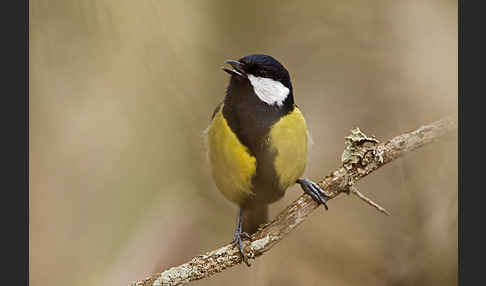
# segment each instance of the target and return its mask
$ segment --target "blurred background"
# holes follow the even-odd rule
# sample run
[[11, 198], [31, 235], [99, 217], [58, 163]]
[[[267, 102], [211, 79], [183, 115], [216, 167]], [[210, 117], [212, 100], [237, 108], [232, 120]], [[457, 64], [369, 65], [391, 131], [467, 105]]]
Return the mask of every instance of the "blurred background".
[[[223, 198], [212, 182], [202, 135], [215, 106], [223, 99], [229, 76], [221, 70], [224, 60], [237, 58], [253, 53], [269, 53], [282, 62], [291, 72], [296, 102], [305, 114], [314, 142], [310, 152], [305, 176], [317, 180], [339, 167], [345, 138], [355, 126], [383, 141], [457, 111], [457, 0], [408, 1], [221, 1], [31, 0], [30, 8], [30, 286], [125, 285], [228, 243], [233, 237], [237, 207]], [[416, 151], [369, 176], [359, 183], [358, 188], [390, 211], [393, 216], [387, 217], [351, 196], [342, 196], [329, 204], [330, 211], [319, 209], [294, 232], [272, 250], [254, 262], [251, 268], [241, 265], [193, 285], [457, 285], [457, 137], [453, 136]], [[270, 207], [272, 217], [301, 194], [301, 190], [294, 185], [283, 199]]]

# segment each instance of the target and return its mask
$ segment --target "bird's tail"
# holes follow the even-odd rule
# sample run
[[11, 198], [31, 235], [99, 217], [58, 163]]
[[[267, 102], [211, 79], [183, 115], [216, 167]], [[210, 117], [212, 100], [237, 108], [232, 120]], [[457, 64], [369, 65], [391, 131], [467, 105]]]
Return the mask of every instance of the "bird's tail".
[[266, 223], [268, 220], [268, 211], [269, 207], [268, 204], [251, 204], [253, 205], [246, 206], [242, 208], [242, 230], [247, 233], [251, 235], [253, 233], [257, 231], [259, 225]]

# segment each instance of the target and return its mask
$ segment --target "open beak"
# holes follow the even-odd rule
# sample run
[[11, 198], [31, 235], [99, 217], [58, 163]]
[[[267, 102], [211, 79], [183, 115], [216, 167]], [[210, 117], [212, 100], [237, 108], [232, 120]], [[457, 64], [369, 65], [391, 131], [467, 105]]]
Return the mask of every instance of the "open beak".
[[229, 64], [232, 68], [233, 69], [229, 69], [225, 67], [222, 68], [224, 71], [233, 76], [235, 76], [239, 78], [247, 78], [247, 76], [242, 67], [243, 64], [238, 61], [232, 60], [226, 60], [225, 63]]

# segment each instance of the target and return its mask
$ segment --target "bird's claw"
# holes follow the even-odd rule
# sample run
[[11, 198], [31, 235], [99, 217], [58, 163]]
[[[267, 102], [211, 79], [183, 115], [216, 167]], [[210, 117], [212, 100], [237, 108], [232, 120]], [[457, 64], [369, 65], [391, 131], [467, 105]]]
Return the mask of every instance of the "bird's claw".
[[245, 232], [237, 231], [235, 234], [233, 242], [232, 241], [233, 246], [237, 246], [242, 256], [243, 261], [244, 261], [247, 266], [250, 266], [247, 255], [245, 253], [243, 245], [243, 239], [249, 239], [251, 242], [251, 238], [249, 234]]
[[250, 235], [246, 232], [241, 232], [240, 236], [247, 239], [251, 241], [252, 240]]
[[300, 185], [304, 192], [309, 195], [315, 200], [320, 203], [324, 205], [325, 209], [328, 210], [325, 197], [329, 197], [329, 194], [318, 186], [316, 183], [310, 180], [303, 178], [302, 179], [298, 179], [296, 182]]

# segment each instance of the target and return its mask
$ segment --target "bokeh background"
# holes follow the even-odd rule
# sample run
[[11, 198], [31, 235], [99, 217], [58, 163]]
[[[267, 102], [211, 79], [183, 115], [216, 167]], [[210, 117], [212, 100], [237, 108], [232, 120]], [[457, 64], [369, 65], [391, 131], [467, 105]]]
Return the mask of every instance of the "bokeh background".
[[[221, 70], [224, 60], [237, 58], [252, 53], [265, 53], [276, 57], [290, 70], [297, 103], [304, 112], [314, 141], [305, 175], [316, 180], [339, 167], [345, 136], [356, 126], [383, 141], [457, 111], [457, 0], [373, 1], [224, 1], [30, 0], [30, 286], [124, 285], [223, 245], [232, 239], [237, 209], [218, 192], [210, 176], [203, 136], [214, 107], [223, 99], [229, 76]], [[330, 211], [318, 210], [293, 233], [249, 268], [241, 265], [193, 285], [457, 285], [457, 137], [452, 137], [425, 147], [381, 169], [359, 183], [360, 190], [387, 208], [393, 215], [386, 217], [353, 197], [343, 196], [329, 204]], [[271, 206], [272, 217], [302, 193], [295, 185], [287, 193], [285, 198]]]

